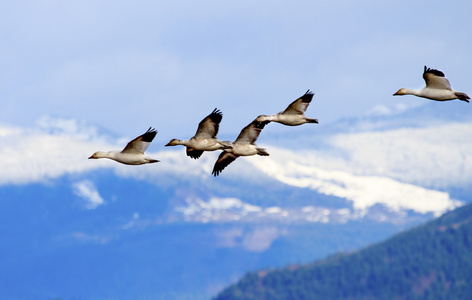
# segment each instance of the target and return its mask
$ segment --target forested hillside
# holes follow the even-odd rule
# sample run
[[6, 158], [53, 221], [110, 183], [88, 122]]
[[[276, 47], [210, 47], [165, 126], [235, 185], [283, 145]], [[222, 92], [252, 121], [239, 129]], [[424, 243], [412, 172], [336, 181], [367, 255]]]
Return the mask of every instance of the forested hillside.
[[472, 299], [472, 205], [468, 205], [450, 212], [431, 222], [398, 235], [386, 241], [369, 247], [354, 253], [336, 255], [309, 265], [291, 266], [277, 270], [253, 272], [246, 275], [240, 281], [221, 292], [215, 299], [219, 300], [254, 299], [260, 300], [305, 299], [451, 299]]

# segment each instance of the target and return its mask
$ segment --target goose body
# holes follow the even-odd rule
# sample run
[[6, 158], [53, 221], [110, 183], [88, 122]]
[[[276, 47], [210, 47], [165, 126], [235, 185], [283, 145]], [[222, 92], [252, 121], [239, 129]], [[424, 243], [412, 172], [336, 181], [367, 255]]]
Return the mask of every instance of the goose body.
[[449, 81], [445, 76], [443, 72], [435, 69], [427, 68], [425, 65], [423, 75], [423, 79], [425, 80], [426, 86], [421, 89], [414, 89], [402, 88], [397, 91], [393, 96], [400, 95], [413, 95], [437, 101], [445, 101], [458, 99], [467, 102], [469, 102], [470, 97], [465, 93], [456, 91], [452, 89]]
[[259, 148], [255, 143], [261, 131], [264, 127], [270, 121], [259, 122], [255, 120], [242, 129], [239, 135], [236, 140], [232, 143], [232, 147], [223, 150], [223, 151], [219, 156], [214, 166], [212, 173], [214, 176], [218, 176], [223, 170], [225, 168], [240, 156], [251, 156], [256, 155], [265, 156], [269, 156], [269, 153], [263, 148]]
[[217, 139], [217, 135], [219, 128], [219, 124], [222, 119], [222, 112], [215, 108], [212, 113], [207, 116], [200, 122], [196, 133], [193, 137], [188, 140], [173, 139], [167, 144], [164, 146], [172, 146], [181, 145], [186, 146], [186, 155], [192, 158], [197, 159], [201, 156], [204, 151], [213, 151], [217, 150], [224, 149], [231, 147], [231, 142], [226, 141], [222, 141]]
[[125, 148], [121, 152], [115, 151], [104, 152], [100, 151], [95, 152], [89, 159], [93, 159], [106, 158], [111, 159], [124, 164], [131, 165], [138, 165], [150, 163], [155, 163], [160, 161], [158, 160], [147, 157], [144, 153], [158, 132], [154, 129], [149, 128], [147, 132], [129, 142]]
[[257, 122], [271, 121], [279, 123], [290, 126], [296, 126], [301, 125], [307, 123], [318, 123], [317, 119], [310, 118], [304, 115], [309, 105], [312, 100], [314, 94], [308, 90], [305, 94], [294, 101], [283, 111], [273, 115], [261, 115], [256, 118]]

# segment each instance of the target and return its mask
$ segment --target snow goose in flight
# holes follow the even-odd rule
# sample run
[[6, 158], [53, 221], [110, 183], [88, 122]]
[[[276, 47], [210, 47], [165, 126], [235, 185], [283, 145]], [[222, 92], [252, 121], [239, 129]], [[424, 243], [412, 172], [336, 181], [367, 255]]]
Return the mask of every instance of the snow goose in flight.
[[203, 119], [199, 124], [196, 134], [190, 139], [186, 141], [185, 140], [173, 139], [167, 144], [164, 146], [171, 146], [182, 145], [186, 146], [186, 155], [194, 159], [198, 159], [202, 155], [203, 151], [213, 151], [217, 150], [224, 149], [231, 147], [231, 142], [227, 141], [221, 141], [216, 138], [219, 129], [219, 125], [222, 119], [222, 112], [215, 108], [212, 113]]
[[255, 119], [260, 122], [267, 121], [271, 121], [280, 123], [285, 125], [292, 126], [296, 126], [301, 125], [307, 123], [318, 123], [318, 120], [306, 117], [304, 114], [307, 108], [312, 100], [314, 94], [308, 90], [305, 94], [291, 103], [285, 110], [274, 115], [260, 115]]
[[115, 151], [105, 152], [100, 151], [96, 152], [88, 158], [91, 159], [108, 158], [124, 164], [131, 165], [138, 165], [150, 163], [155, 163], [160, 161], [148, 157], [144, 155], [144, 153], [157, 134], [156, 130], [150, 127], [145, 133], [129, 142], [125, 148], [120, 152]]
[[458, 99], [467, 102], [469, 102], [470, 97], [467, 94], [453, 90], [449, 82], [445, 77], [443, 72], [435, 69], [427, 68], [425, 65], [423, 75], [426, 85], [424, 88], [416, 90], [414, 89], [400, 88], [394, 95], [412, 95], [438, 101], [444, 101]]
[[236, 140], [232, 143], [232, 147], [224, 150], [219, 156], [214, 166], [212, 173], [214, 176], [218, 176], [223, 170], [227, 166], [235, 160], [240, 156], [250, 156], [254, 155], [269, 156], [265, 149], [257, 147], [255, 143], [261, 131], [264, 127], [270, 121], [257, 122], [259, 121], [255, 120], [242, 129], [239, 135]]

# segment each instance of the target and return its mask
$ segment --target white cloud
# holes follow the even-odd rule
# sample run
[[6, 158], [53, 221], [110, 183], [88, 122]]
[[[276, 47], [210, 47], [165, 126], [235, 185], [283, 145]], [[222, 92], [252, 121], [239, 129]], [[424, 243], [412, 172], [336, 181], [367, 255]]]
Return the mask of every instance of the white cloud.
[[[223, 198], [213, 197], [207, 200], [196, 197], [187, 197], [183, 203], [174, 207], [174, 213], [170, 215], [169, 221], [180, 221], [210, 223], [224, 222], [259, 223], [268, 223], [272, 222], [279, 223], [345, 223], [350, 220], [355, 220], [365, 217], [369, 205], [353, 209], [347, 208], [330, 208], [318, 206], [290, 207], [290, 205], [282, 208], [277, 206], [264, 207], [250, 204], [236, 198]], [[379, 213], [378, 212], [369, 217], [376, 218], [380, 215], [388, 214], [392, 216], [397, 215], [404, 215], [403, 211], [397, 210], [392, 213], [393, 209]]]
[[39, 126], [34, 128], [21, 128], [2, 125], [0, 129], [2, 136], [0, 140], [0, 184], [23, 184], [33, 182], [42, 182], [68, 174], [84, 172], [102, 167], [107, 164], [102, 161], [91, 161], [86, 158], [99, 149], [115, 149], [108, 142], [95, 134], [95, 130], [84, 126], [72, 120], [62, 120], [42, 119]]
[[[345, 158], [343, 169], [351, 173], [362, 175], [378, 175], [393, 178], [400, 181], [433, 188], [464, 187], [468, 185], [472, 179], [472, 138], [472, 123], [452, 123], [422, 128], [407, 128], [378, 132], [373, 132], [342, 134], [337, 135], [329, 139], [329, 143], [335, 148], [342, 151]], [[323, 159], [329, 156], [323, 153]]]
[[85, 209], [95, 209], [99, 206], [105, 203], [104, 199], [102, 198], [93, 183], [87, 180], [83, 180], [73, 184], [73, 189], [74, 193], [85, 201]]
[[215, 197], [211, 198], [207, 201], [202, 200], [204, 199], [190, 197], [190, 198], [185, 199], [185, 205], [178, 206], [174, 210], [178, 213], [183, 215], [184, 219], [188, 221], [211, 222], [216, 222], [237, 221], [248, 216], [259, 216], [262, 211], [261, 207], [246, 203], [236, 198], [219, 198]]

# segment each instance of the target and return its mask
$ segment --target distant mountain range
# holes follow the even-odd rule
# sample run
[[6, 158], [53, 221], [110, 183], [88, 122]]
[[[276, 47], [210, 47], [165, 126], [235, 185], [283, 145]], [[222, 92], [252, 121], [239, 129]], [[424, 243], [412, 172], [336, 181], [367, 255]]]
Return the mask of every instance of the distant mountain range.
[[345, 200], [320, 195], [308, 190], [273, 185], [274, 190], [267, 194], [267, 205], [260, 197], [266, 193], [265, 187], [247, 187], [239, 193], [226, 192], [234, 197], [222, 197], [223, 192], [216, 192], [218, 185], [212, 190], [205, 186], [197, 186], [184, 182], [169, 188], [160, 187], [145, 181], [119, 177], [106, 169], [80, 175], [70, 175], [45, 183], [0, 187], [2, 206], [0, 256], [1, 280], [0, 298], [13, 299], [207, 299], [249, 270], [310, 261], [337, 251], [350, 251], [381, 239], [430, 217], [412, 212], [405, 214], [390, 212], [380, 207], [371, 209], [357, 216], [352, 215], [353, 211]]
[[[267, 148], [271, 156], [239, 158], [217, 178], [210, 175], [218, 153], [204, 153], [199, 161], [186, 157], [184, 148], [166, 150], [158, 136], [149, 149], [149, 156], [162, 160], [159, 164], [137, 167], [121, 165], [111, 161], [94, 161], [85, 159], [97, 150], [120, 149], [129, 138], [118, 139], [110, 133], [79, 121], [53, 118], [42, 119], [36, 128], [20, 128], [6, 125], [0, 126], [0, 202], [3, 208], [0, 223], [0, 299], [208, 299], [249, 271], [309, 262], [337, 252], [349, 252], [373, 243], [472, 201], [469, 182], [472, 178], [471, 140], [463, 137], [472, 135], [472, 122], [466, 118], [450, 120], [446, 116], [430, 117], [437, 107], [433, 104], [402, 111], [387, 111], [379, 108], [376, 113], [356, 120], [342, 120], [334, 124], [288, 128], [278, 124], [267, 125], [257, 143]], [[421, 120], [414, 115], [425, 115]]]
[[469, 204], [446, 214], [438, 219], [400, 234], [386, 241], [349, 254], [340, 254], [306, 265], [292, 265], [281, 269], [252, 272], [220, 293], [214, 300], [249, 300], [263, 299], [267, 300], [336, 299], [470, 299], [472, 292], [472, 213], [472, 205]]

